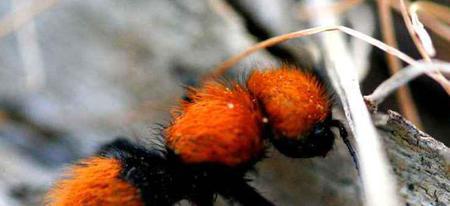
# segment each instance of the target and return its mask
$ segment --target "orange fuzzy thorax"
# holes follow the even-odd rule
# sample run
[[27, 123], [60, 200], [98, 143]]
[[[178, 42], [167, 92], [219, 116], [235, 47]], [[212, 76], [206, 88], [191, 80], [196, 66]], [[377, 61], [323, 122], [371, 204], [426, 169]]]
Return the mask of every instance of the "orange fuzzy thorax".
[[329, 100], [324, 88], [312, 74], [302, 72], [298, 69], [287, 66], [282, 66], [282, 68], [262, 71], [255, 71], [250, 74], [247, 84], [249, 90], [262, 104], [268, 117], [270, 124], [277, 134], [282, 135], [291, 139], [296, 139], [303, 135], [307, 134], [316, 123], [324, 121], [330, 112], [330, 105]]
[[263, 149], [263, 145], [260, 133], [262, 122], [262, 117], [255, 102], [244, 89], [237, 84], [230, 88], [216, 82], [207, 82], [200, 90], [192, 90], [189, 96], [193, 102], [184, 102], [180, 110], [178, 115], [174, 111], [174, 120], [172, 125], [166, 129], [166, 133], [167, 145], [187, 163], [218, 163], [230, 166], [236, 166], [244, 164], [260, 155]]
[[49, 206], [77, 206], [81, 205], [86, 206], [119, 205], [142, 206], [143, 204], [141, 201], [139, 191], [134, 187], [120, 178], [121, 164], [119, 160], [99, 157], [94, 157], [83, 161], [78, 165], [75, 166], [69, 171], [67, 179], [60, 180], [48, 194]]

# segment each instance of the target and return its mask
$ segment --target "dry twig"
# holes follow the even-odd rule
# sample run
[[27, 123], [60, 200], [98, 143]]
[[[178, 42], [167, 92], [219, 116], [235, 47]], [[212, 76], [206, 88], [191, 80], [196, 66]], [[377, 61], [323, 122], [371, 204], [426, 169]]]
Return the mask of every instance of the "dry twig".
[[370, 103], [372, 107], [375, 107], [383, 101], [387, 96], [400, 87], [406, 84], [417, 77], [425, 73], [430, 71], [434, 71], [438, 70], [445, 73], [450, 73], [450, 63], [445, 62], [437, 60], [433, 60], [430, 64], [430, 62], [421, 60], [418, 65], [412, 66], [411, 65], [404, 68], [379, 85], [370, 95], [365, 96], [366, 101]]
[[[416, 26], [414, 26], [409, 16], [404, 0], [400, 0], [400, 10], [404, 19], [406, 26], [411, 37], [418, 50], [421, 55], [426, 61], [431, 62], [430, 56], [426, 48], [432, 48], [431, 40], [428, 35], [426, 31], [422, 27], [420, 22], [417, 17], [415, 21]], [[450, 96], [450, 83], [441, 73], [437, 72], [428, 72], [427, 75], [432, 78], [442, 86]], [[422, 38], [417, 37], [418, 34]]]
[[[378, 0], [377, 2], [382, 33], [382, 37], [385, 43], [395, 48], [399, 48], [395, 36], [395, 31], [394, 31], [392, 15], [390, 9], [390, 5], [389, 0]], [[416, 124], [420, 128], [422, 128], [422, 124], [417, 110], [414, 102], [412, 98], [411, 93], [408, 87], [401, 87], [397, 92], [397, 98], [401, 112], [408, 119]], [[386, 54], [386, 58], [389, 70], [391, 75], [399, 71], [402, 67], [401, 62], [394, 56], [390, 54]]]
[[347, 27], [341, 26], [318, 26], [320, 27], [315, 27], [281, 35], [265, 40], [254, 45], [248, 48], [242, 52], [230, 58], [215, 68], [211, 74], [204, 77], [204, 79], [215, 78], [222, 76], [226, 72], [239, 61], [255, 52], [268, 47], [284, 42], [291, 39], [307, 36], [324, 32], [335, 31], [340, 31], [352, 36], [360, 39], [367, 42], [380, 49], [396, 56], [405, 62], [412, 65], [417, 64], [415, 60], [402, 52], [394, 48], [389, 46], [382, 42], [369, 36]]

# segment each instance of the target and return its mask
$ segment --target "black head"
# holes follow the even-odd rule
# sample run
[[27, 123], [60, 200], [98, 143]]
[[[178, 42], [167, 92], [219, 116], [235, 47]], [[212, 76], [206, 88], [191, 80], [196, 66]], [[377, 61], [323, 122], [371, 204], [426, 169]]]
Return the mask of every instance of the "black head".
[[339, 133], [343, 141], [346, 145], [352, 158], [354, 163], [357, 170], [359, 169], [356, 153], [347, 137], [348, 135], [346, 130], [342, 122], [329, 118], [324, 121], [316, 124], [311, 130], [309, 134], [302, 136], [295, 140], [281, 136], [273, 135], [271, 139], [273, 145], [283, 154], [289, 157], [298, 158], [306, 158], [320, 156], [324, 157], [332, 148], [334, 144], [335, 136], [331, 129], [333, 127], [339, 128]]
[[297, 139], [288, 138], [281, 136], [274, 136], [272, 139], [272, 144], [283, 154], [289, 157], [298, 158], [306, 158], [320, 156], [325, 156], [332, 148], [334, 144], [334, 135], [331, 131], [327, 120], [324, 122], [318, 123], [312, 128], [310, 133]]

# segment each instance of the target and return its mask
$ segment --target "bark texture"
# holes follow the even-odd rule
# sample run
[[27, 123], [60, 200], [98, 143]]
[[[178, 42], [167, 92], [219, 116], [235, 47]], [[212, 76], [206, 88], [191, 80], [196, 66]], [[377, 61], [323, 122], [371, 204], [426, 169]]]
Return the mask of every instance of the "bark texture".
[[392, 166], [398, 182], [399, 191], [407, 204], [412, 205], [437, 205], [441, 206], [450, 204], [450, 150], [442, 143], [425, 133], [419, 130], [413, 125], [396, 112], [388, 111], [388, 114], [382, 114], [376, 115], [377, 124], [384, 141]]

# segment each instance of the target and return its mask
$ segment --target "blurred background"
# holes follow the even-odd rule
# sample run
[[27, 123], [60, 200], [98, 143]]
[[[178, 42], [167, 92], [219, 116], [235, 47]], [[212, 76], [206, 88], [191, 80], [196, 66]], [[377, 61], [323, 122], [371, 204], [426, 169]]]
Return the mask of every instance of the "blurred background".
[[[307, 8], [309, 1], [281, 0], [238, 1], [230, 0], [136, 0], [130, 1], [108, 0], [2, 0], [0, 4], [0, 206], [31, 205], [42, 205], [44, 194], [55, 179], [59, 177], [65, 166], [91, 154], [102, 144], [119, 136], [126, 136], [147, 145], [153, 133], [153, 124], [170, 122], [169, 110], [176, 105], [183, 92], [182, 85], [194, 85], [201, 76], [206, 74], [222, 61], [255, 43], [273, 36], [310, 27], [311, 18]], [[338, 140], [335, 149], [325, 158], [300, 160], [288, 159], [271, 150], [270, 158], [257, 165], [258, 172], [248, 174], [255, 178], [254, 185], [267, 197], [280, 205], [361, 205], [360, 189], [355, 170], [343, 144]], [[429, 77], [421, 77], [411, 83], [412, 98], [425, 131], [446, 144], [450, 145], [450, 97]], [[321, 51], [313, 37], [307, 37], [278, 45], [249, 57], [234, 68], [234, 75], [256, 68], [287, 62], [309, 69], [321, 69]], [[333, 3], [353, 2], [352, 6], [336, 14], [344, 24], [381, 40], [376, 1], [329, 1]], [[362, 92], [368, 94], [385, 79], [390, 76], [384, 53], [349, 38], [349, 42], [363, 48], [360, 53]], [[393, 22], [400, 49], [415, 58], [420, 58], [398, 12], [392, 11]], [[450, 46], [446, 38], [431, 33], [439, 59], [450, 60]], [[388, 109], [400, 111], [396, 98], [393, 96], [380, 107], [382, 111]]]

